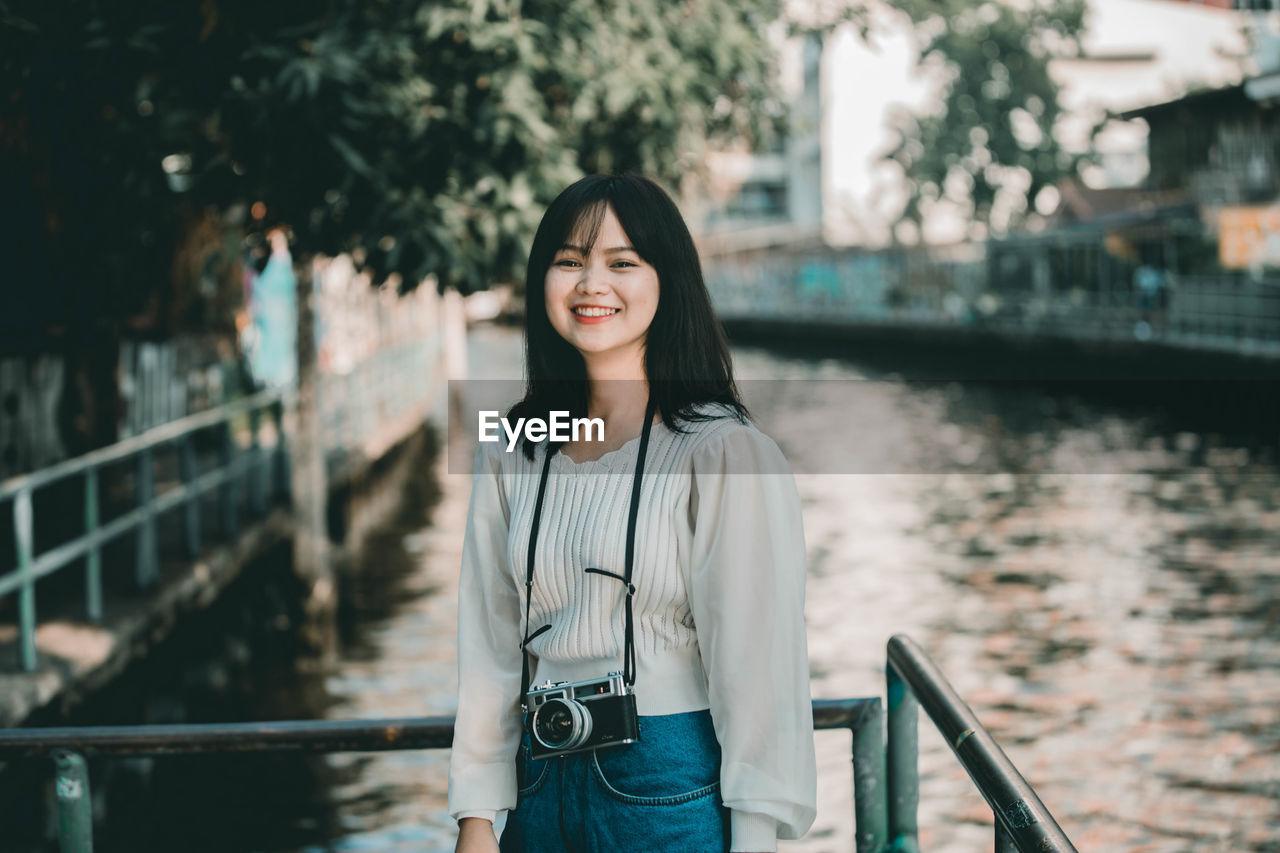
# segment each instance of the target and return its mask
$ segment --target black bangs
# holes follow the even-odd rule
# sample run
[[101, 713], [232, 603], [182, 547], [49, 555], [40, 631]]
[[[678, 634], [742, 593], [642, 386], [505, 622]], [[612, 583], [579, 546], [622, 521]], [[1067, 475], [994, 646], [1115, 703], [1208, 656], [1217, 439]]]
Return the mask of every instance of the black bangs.
[[588, 201], [576, 211], [566, 211], [565, 231], [562, 246], [576, 246], [586, 255], [590, 253], [598, 237], [609, 202], [606, 198]]
[[683, 229], [683, 223], [674, 205], [657, 186], [630, 176], [612, 178], [608, 184], [609, 202], [632, 247], [640, 257], [657, 269], [661, 284], [664, 272], [671, 278], [671, 271], [659, 268], [665, 258], [662, 245], [664, 233], [677, 221]]

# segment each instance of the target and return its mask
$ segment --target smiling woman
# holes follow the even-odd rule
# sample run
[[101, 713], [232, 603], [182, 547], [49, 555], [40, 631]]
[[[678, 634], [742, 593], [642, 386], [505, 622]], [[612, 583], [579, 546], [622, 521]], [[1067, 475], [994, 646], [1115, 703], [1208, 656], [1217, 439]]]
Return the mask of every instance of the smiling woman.
[[[815, 815], [816, 783], [804, 617], [805, 548], [796, 485], [777, 446], [751, 424], [737, 394], [725, 337], [714, 315], [691, 237], [674, 203], [655, 183], [635, 176], [594, 176], [568, 187], [549, 207], [534, 238], [526, 278], [527, 393], [506, 415], [515, 424], [585, 415], [604, 421], [604, 441], [526, 439], [519, 449], [486, 442], [477, 453], [459, 585], [459, 700], [450, 774], [450, 813], [459, 820], [458, 853], [767, 851], [807, 830]], [[492, 823], [503, 810], [509, 813], [499, 849]]]

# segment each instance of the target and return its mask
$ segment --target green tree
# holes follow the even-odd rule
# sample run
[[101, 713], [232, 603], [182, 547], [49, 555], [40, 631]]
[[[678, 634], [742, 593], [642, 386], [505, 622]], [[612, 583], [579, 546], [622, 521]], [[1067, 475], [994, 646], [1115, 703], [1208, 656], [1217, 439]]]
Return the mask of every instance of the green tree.
[[[1054, 133], [1063, 113], [1049, 68], [1052, 57], [1076, 51], [1085, 25], [1086, 0], [890, 0], [888, 5], [902, 14], [918, 42], [920, 71], [939, 82], [937, 110], [921, 116], [901, 111], [890, 120], [898, 139], [886, 156], [901, 166], [907, 182], [907, 198], [902, 218], [918, 228], [939, 201], [949, 202], [967, 214], [972, 238], [1019, 225], [1031, 211], [1038, 193], [1075, 172], [1087, 152], [1065, 151]], [[871, 0], [846, 0], [834, 4], [800, 3], [793, 8], [793, 28], [823, 32], [844, 24], [855, 26], [864, 41], [873, 41], [886, 18], [875, 13], [882, 5]]]
[[247, 232], [285, 223], [292, 232], [296, 258], [353, 250], [383, 280], [394, 273], [408, 289], [433, 272], [442, 284], [467, 290], [518, 276], [539, 210], [560, 188], [584, 172], [612, 169], [646, 171], [673, 186], [699, 165], [705, 146], [743, 137], [764, 141], [781, 112], [774, 86], [774, 58], [762, 29], [779, 14], [777, 0], [598, 1], [594, 0], [303, 0], [174, 2], [170, 0], [0, 0], [0, 74], [6, 95], [0, 105], [0, 190], [5, 198], [4, 251], [32, 291], [5, 297], [27, 320], [65, 322], [69, 311], [84, 320], [138, 310], [164, 290], [182, 223], [214, 211]]
[[965, 0], [899, 0], [894, 4], [909, 16], [921, 41], [921, 66], [943, 80], [938, 111], [922, 116], [900, 114], [895, 123], [899, 141], [887, 156], [901, 165], [909, 184], [904, 218], [920, 225], [932, 204], [945, 199], [969, 214], [971, 238], [1017, 226], [1032, 212], [1040, 191], [1075, 173], [1084, 153], [1065, 150], [1054, 133], [1063, 112], [1049, 68], [1053, 56], [1076, 50], [1084, 26], [1085, 0], [1030, 0], [1024, 4], [993, 0], [976, 3]]

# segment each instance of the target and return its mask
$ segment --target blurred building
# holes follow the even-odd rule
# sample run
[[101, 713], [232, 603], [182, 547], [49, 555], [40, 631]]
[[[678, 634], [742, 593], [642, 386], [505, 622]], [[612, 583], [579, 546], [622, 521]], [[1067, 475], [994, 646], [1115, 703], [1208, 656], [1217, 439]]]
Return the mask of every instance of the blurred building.
[[[1055, 58], [1050, 70], [1061, 89], [1060, 99], [1067, 114], [1058, 132], [1059, 141], [1070, 150], [1082, 152], [1092, 146], [1100, 159], [1083, 173], [1085, 184], [1092, 188], [1140, 186], [1147, 172], [1145, 127], [1141, 123], [1107, 120], [1117, 113], [1140, 106], [1172, 100], [1194, 89], [1210, 89], [1238, 83], [1250, 72], [1250, 43], [1247, 31], [1254, 22], [1252, 15], [1233, 8], [1230, 2], [1194, 3], [1183, 0], [1091, 0], [1080, 54]], [[1101, 131], [1090, 141], [1091, 131], [1101, 124]]]
[[785, 128], [770, 151], [752, 154], [744, 149], [713, 152], [708, 161], [709, 181], [701, 196], [687, 205], [704, 251], [713, 254], [770, 247], [820, 244], [822, 240], [824, 192], [822, 130], [824, 118], [822, 87], [823, 40], [817, 33], [785, 38], [779, 28], [773, 33], [780, 53], [780, 74], [786, 110]]
[[1145, 185], [1155, 193], [1179, 193], [1194, 205], [1208, 236], [1217, 241], [1219, 266], [1227, 270], [1280, 268], [1280, 68], [1233, 86], [1192, 93], [1174, 100], [1125, 112], [1125, 118], [1142, 119], [1149, 128], [1150, 172]]
[[[1101, 163], [1094, 171], [1060, 186], [1061, 199], [1042, 238], [1061, 246], [1064, 242], [1098, 242], [1110, 257], [1098, 266], [1113, 261], [1199, 275], [1278, 263], [1262, 254], [1274, 241], [1267, 234], [1280, 184], [1280, 11], [1261, 9], [1264, 0], [1239, 0], [1212, 10], [1196, 9], [1194, 4], [1167, 1], [1169, 6], [1226, 14], [1239, 28], [1244, 51], [1240, 56], [1218, 44], [1217, 54], [1232, 61], [1195, 66], [1183, 56], [1178, 66], [1199, 77], [1165, 77], [1156, 92], [1176, 88], [1171, 97], [1152, 97], [1145, 104], [1110, 113], [1109, 136], [1099, 135]], [[1131, 63], [1113, 54], [1101, 64], [1160, 66], [1160, 54], [1148, 51], [1146, 60]], [[1073, 63], [1086, 69], [1098, 56], [1096, 49]], [[1141, 89], [1141, 76], [1135, 74], [1133, 91]], [[1136, 139], [1141, 148], [1128, 150]]]
[[[1062, 182], [1057, 207], [1037, 233], [1015, 235], [988, 245], [991, 285], [995, 291], [1051, 298], [1056, 294], [1114, 306], [1142, 298], [1142, 287], [1165, 292], [1247, 268], [1256, 273], [1280, 260], [1267, 256], [1280, 238], [1280, 210], [1275, 207], [1280, 149], [1280, 49], [1280, 17], [1275, 0], [1238, 0], [1204, 4], [1167, 0], [1116, 0], [1092, 5], [1091, 30], [1080, 57], [1054, 61], [1066, 104], [1089, 126], [1107, 118], [1095, 140], [1100, 160], [1079, 179]], [[1143, 12], [1155, 14], [1151, 26], [1136, 26]]]

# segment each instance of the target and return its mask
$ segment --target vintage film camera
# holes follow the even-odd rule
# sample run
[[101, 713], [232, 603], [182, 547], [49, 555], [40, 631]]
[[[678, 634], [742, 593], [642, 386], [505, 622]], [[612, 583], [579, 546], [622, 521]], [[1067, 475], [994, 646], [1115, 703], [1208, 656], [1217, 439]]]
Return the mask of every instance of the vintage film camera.
[[548, 682], [533, 687], [528, 691], [526, 724], [531, 734], [531, 754], [533, 758], [547, 758], [583, 751], [631, 743], [640, 738], [634, 694], [627, 687], [621, 673], [613, 672], [604, 677], [576, 682]]

